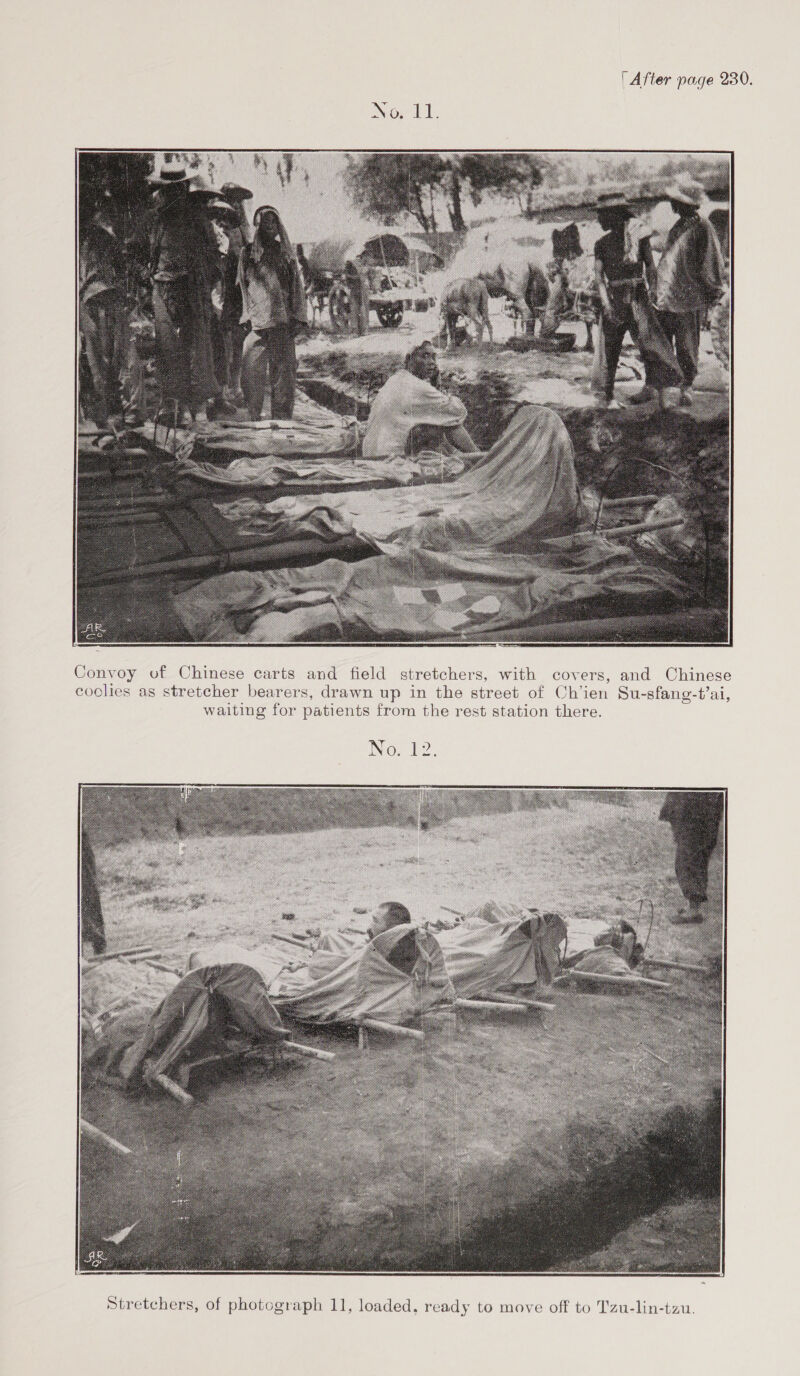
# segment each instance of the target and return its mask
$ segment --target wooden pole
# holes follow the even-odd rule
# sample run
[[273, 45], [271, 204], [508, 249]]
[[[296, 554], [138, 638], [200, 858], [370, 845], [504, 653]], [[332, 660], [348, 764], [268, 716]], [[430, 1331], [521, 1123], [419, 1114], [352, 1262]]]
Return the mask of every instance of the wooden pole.
[[92, 1125], [87, 1120], [80, 1118], [80, 1127], [82, 1135], [107, 1147], [118, 1154], [125, 1156], [133, 1154], [132, 1150], [101, 1130]]
[[139, 945], [137, 946], [111, 951], [107, 951], [101, 954], [86, 958], [86, 963], [92, 964], [105, 962], [112, 959], [119, 958], [127, 958], [136, 955], [140, 955], [151, 954], [155, 956], [159, 954], [151, 945]]
[[659, 499], [657, 494], [644, 494], [637, 496], [630, 496], [613, 499], [607, 498], [603, 499], [602, 504], [602, 508], [615, 508], [650, 503], [654, 503]]
[[112, 569], [79, 582], [79, 587], [92, 588], [149, 578], [171, 573], [187, 576], [197, 573], [221, 573], [244, 568], [264, 567], [282, 567], [293, 560], [327, 558], [365, 552], [372, 548], [367, 541], [353, 537], [327, 542], [317, 539], [288, 541], [277, 544], [265, 542], [204, 555], [178, 557]]
[[570, 979], [574, 979], [612, 986], [617, 985], [651, 987], [664, 991], [670, 990], [672, 986], [665, 982], [634, 975], [627, 976], [602, 973], [593, 973], [589, 971], [570, 970], [556, 977], [553, 984], [558, 984]]
[[310, 1058], [319, 1059], [325, 1061], [331, 1061], [335, 1060], [335, 1053], [321, 1050], [300, 1044], [293, 1041], [286, 1041], [281, 1044], [286, 1050], [295, 1052], [296, 1054]]
[[520, 1001], [506, 1000], [456, 998], [455, 1002], [456, 1008], [479, 1011], [507, 1012], [526, 1012], [531, 1005]]
[[502, 1003], [522, 1003], [527, 1008], [538, 1009], [544, 1011], [554, 1011], [556, 1006], [555, 1004], [541, 1000], [517, 998], [513, 995], [496, 992], [487, 996], [490, 1001], [494, 1001]]
[[365, 1018], [360, 1020], [357, 1026], [385, 1033], [395, 1037], [412, 1039], [420, 1041], [424, 1040], [424, 1033], [419, 1030], [370, 1018]]
[[162, 1073], [151, 1073], [145, 1077], [148, 1083], [158, 1084], [164, 1091], [178, 1102], [187, 1107], [194, 1104], [194, 1098], [169, 1077]]
[[685, 524], [684, 518], [678, 517], [651, 522], [643, 521], [628, 525], [609, 528], [601, 528], [597, 533], [605, 537], [619, 537], [677, 527]]
[[675, 970], [702, 975], [707, 975], [709, 972], [706, 966], [673, 961], [664, 960], [653, 957], [645, 957], [642, 963], [651, 966], [655, 966], [661, 968]]

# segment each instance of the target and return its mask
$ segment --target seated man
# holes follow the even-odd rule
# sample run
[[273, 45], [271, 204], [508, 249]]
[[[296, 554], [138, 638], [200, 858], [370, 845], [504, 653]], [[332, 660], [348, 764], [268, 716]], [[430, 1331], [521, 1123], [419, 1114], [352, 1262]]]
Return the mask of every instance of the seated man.
[[[371, 916], [367, 932], [370, 941], [384, 932], [401, 925], [411, 924], [411, 916], [409, 910], [402, 904], [395, 902], [384, 902], [377, 907]], [[389, 963], [406, 975], [411, 975], [417, 960], [418, 953], [414, 933], [410, 930], [394, 947], [387, 957]]]
[[420, 447], [440, 448], [447, 452], [476, 452], [476, 447], [464, 427], [466, 409], [460, 400], [439, 390], [439, 376], [435, 349], [429, 340], [415, 347], [406, 357], [403, 368], [391, 376], [377, 394], [371, 408], [361, 452], [367, 457], [385, 456], [417, 452]]

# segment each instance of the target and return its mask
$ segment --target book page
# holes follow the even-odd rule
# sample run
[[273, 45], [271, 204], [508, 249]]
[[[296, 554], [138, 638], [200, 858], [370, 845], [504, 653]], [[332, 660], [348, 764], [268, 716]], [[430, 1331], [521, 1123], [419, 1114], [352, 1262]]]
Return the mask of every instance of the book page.
[[792, 663], [785, 651], [791, 575], [790, 184], [793, 9], [780, 5], [769, 23], [719, 5], [574, 3], [566, 7], [342, 6], [139, 9], [123, 22], [94, 4], [5, 15], [4, 493], [6, 1023], [3, 1242], [4, 1339], [10, 1372], [62, 1366], [259, 1360], [399, 1371], [428, 1360], [524, 1370], [537, 1352], [608, 1369], [781, 1365], [790, 1336], [791, 922], [788, 912]]

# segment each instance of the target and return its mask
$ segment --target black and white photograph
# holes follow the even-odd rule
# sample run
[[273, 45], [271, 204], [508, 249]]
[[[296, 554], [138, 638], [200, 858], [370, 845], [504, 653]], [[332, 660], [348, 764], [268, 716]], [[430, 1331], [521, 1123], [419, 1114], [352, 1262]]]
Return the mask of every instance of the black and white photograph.
[[730, 644], [732, 154], [722, 151], [539, 151], [85, 150], [76, 153], [76, 451], [73, 640], [75, 644], [478, 644]]
[[80, 1274], [218, 1272], [559, 1274], [720, 1276], [722, 1271], [726, 850], [726, 792], [720, 789], [83, 785], [79, 793], [80, 1049], [77, 1269]]

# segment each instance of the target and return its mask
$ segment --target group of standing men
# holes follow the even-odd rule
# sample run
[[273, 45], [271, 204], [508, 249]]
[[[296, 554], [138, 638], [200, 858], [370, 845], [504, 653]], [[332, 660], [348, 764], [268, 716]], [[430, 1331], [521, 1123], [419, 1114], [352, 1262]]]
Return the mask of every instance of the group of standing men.
[[[254, 212], [252, 232], [244, 209], [253, 192], [232, 182], [217, 190], [182, 164], [167, 164], [148, 177], [155, 203], [145, 243], [125, 246], [133, 260], [147, 263], [139, 275], [140, 297], [151, 296], [158, 409], [177, 424], [201, 427], [209, 420], [233, 411], [240, 396], [252, 421], [261, 417], [269, 374], [272, 418], [291, 419], [294, 407], [296, 372], [295, 335], [307, 322], [305, 290], [295, 253], [276, 209], [262, 205]], [[144, 419], [144, 364], [136, 302], [131, 305], [125, 251], [117, 238], [105, 196], [99, 196], [82, 233], [80, 251], [80, 326], [93, 418], [103, 425], [117, 409], [135, 423]]]
[[659, 260], [656, 265], [650, 241], [654, 230], [638, 219], [626, 198], [614, 193], [598, 198], [597, 217], [605, 233], [595, 244], [595, 282], [600, 304], [600, 332], [595, 352], [592, 382], [594, 392], [608, 409], [620, 405], [614, 398], [616, 372], [624, 339], [628, 332], [639, 347], [645, 370], [645, 386], [632, 400], [636, 403], [658, 398], [663, 407], [669, 389], [680, 388], [680, 404], [691, 405], [691, 389], [698, 370], [700, 331], [705, 314], [721, 297], [725, 289], [724, 258], [712, 224], [699, 212], [703, 197], [702, 186], [685, 179], [670, 188], [667, 195], [677, 219], [669, 231]]

